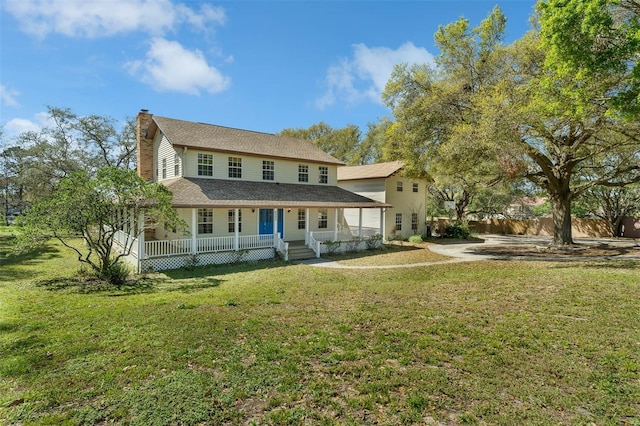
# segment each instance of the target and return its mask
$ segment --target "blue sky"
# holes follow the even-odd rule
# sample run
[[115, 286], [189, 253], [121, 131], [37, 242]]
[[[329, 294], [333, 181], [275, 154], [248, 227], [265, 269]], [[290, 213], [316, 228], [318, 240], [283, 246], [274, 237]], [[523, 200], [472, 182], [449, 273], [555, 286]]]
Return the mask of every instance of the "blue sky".
[[366, 131], [366, 124], [390, 113], [381, 102], [380, 95], [395, 63], [430, 62], [437, 53], [432, 37], [438, 27], [464, 17], [475, 27], [497, 4], [508, 18], [506, 42], [520, 38], [530, 28], [529, 19], [535, 2], [530, 0], [366, 1], [231, 1], [215, 2], [156, 0], [0, 0], [0, 120], [6, 140], [25, 130], [33, 130], [44, 124], [46, 106], [68, 108], [80, 115], [98, 114], [120, 120], [134, 116], [142, 107], [157, 115], [264, 132], [276, 132], [289, 127], [308, 127], [322, 120], [337, 129], [353, 123]]

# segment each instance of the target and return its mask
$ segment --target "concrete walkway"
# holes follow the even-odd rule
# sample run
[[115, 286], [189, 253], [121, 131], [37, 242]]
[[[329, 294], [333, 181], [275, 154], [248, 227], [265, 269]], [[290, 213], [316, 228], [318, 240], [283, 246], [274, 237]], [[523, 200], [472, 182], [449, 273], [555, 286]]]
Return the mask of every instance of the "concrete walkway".
[[[435, 253], [451, 257], [451, 259], [438, 261], [407, 264], [370, 266], [345, 265], [325, 258], [313, 259], [295, 262], [311, 266], [340, 269], [386, 269], [409, 268], [443, 264], [467, 262], [485, 260], [526, 260], [549, 261], [571, 261], [608, 260], [640, 260], [640, 252], [636, 255], [627, 255], [618, 257], [594, 258], [579, 257], [569, 258], [546, 258], [519, 256], [515, 257], [480, 254], [471, 249], [483, 245], [489, 246], [522, 244], [546, 246], [552, 242], [551, 237], [482, 234], [483, 242], [467, 243], [458, 244], [453, 242], [446, 244], [429, 244], [428, 249]], [[635, 240], [576, 238], [576, 243], [591, 244], [605, 243], [622, 247], [640, 247], [640, 242]]]

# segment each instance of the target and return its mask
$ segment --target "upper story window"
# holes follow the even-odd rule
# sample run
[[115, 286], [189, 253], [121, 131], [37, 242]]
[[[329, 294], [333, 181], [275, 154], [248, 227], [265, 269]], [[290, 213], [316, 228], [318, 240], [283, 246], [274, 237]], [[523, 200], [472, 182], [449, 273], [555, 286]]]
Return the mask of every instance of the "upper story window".
[[213, 209], [198, 209], [198, 234], [213, 234]]
[[264, 180], [274, 180], [275, 178], [275, 166], [274, 161], [263, 160], [262, 162], [263, 168], [263, 173], [262, 171], [263, 179]]
[[418, 187], [418, 183], [413, 183], [412, 188], [414, 193], [418, 193], [419, 192]]
[[166, 158], [162, 158], [162, 179], [166, 179], [167, 177], [167, 160]]
[[327, 184], [328, 182], [328, 167], [324, 166], [319, 166], [319, 178], [318, 182], [322, 184]]
[[[235, 210], [233, 209], [229, 209], [228, 212], [228, 232], [230, 233], [234, 233], [235, 231]], [[238, 233], [242, 232], [242, 217], [241, 210], [238, 210]]]
[[298, 165], [298, 182], [308, 182], [309, 180], [309, 166], [307, 165]]
[[174, 159], [174, 177], [179, 177], [180, 175], [180, 158], [178, 154], [175, 154]]
[[242, 178], [242, 158], [238, 157], [228, 157], [228, 178]]
[[398, 181], [396, 186], [397, 192], [402, 192], [403, 190], [403, 182], [399, 181]]
[[320, 229], [324, 229], [328, 228], [328, 210], [326, 209], [319, 209], [318, 212], [318, 228]]
[[204, 154], [198, 153], [198, 176], [213, 176], [213, 154]]

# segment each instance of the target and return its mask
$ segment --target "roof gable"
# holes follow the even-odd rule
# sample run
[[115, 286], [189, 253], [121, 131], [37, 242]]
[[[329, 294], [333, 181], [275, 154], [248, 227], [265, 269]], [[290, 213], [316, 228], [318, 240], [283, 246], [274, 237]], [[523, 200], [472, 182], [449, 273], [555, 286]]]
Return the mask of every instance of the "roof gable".
[[[182, 146], [199, 149], [287, 159], [328, 164], [343, 165], [343, 162], [328, 154], [309, 141], [271, 134], [232, 128], [202, 123], [192, 122], [157, 116], [153, 115], [153, 122], [174, 146]], [[150, 131], [155, 132], [154, 128], [150, 125]]]
[[364, 179], [385, 178], [391, 176], [404, 167], [404, 163], [400, 161], [394, 161], [392, 162], [388, 162], [357, 166], [351, 166], [339, 167], [337, 171], [337, 180], [339, 181]]

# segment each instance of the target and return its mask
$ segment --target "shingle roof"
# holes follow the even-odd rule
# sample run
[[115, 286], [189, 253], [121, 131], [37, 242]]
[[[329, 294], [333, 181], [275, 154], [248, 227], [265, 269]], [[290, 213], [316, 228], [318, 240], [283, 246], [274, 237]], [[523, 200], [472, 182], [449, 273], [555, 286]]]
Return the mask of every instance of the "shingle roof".
[[399, 161], [395, 161], [391, 162], [387, 162], [367, 165], [359, 166], [351, 166], [339, 167], [337, 170], [337, 180], [339, 181], [363, 179], [382, 178], [386, 178], [394, 174], [404, 166], [403, 162]]
[[306, 161], [340, 165], [344, 163], [323, 151], [309, 141], [271, 134], [231, 128], [209, 124], [185, 121], [153, 115], [153, 121], [173, 145], [210, 150]]
[[390, 207], [390, 205], [378, 202], [334, 186], [289, 184], [283, 183], [244, 181], [200, 178], [178, 178], [163, 182], [174, 193], [173, 202], [173, 207], [222, 208], [263, 207], [279, 208], [284, 207], [313, 208], [360, 208]]

